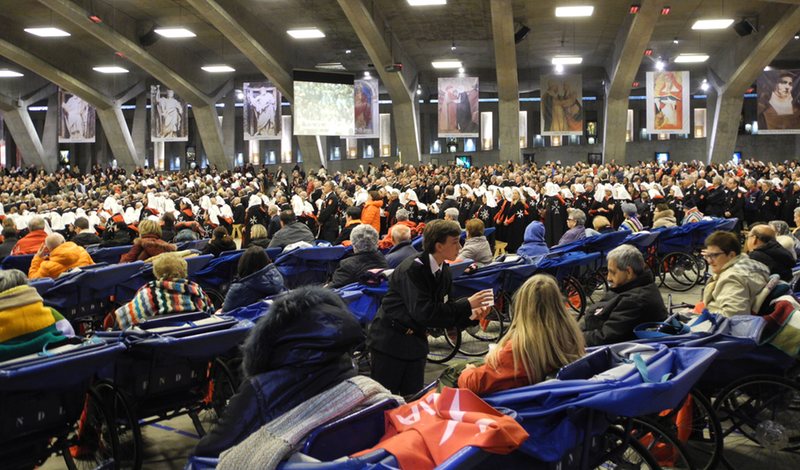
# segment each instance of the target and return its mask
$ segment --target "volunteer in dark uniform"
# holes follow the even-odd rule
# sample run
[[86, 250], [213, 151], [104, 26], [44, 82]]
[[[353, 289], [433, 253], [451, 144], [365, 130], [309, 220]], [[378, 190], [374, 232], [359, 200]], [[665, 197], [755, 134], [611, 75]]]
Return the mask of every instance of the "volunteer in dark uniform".
[[492, 292], [479, 292], [468, 298], [450, 299], [452, 279], [448, 265], [443, 262], [447, 259], [456, 259], [461, 246], [459, 242], [461, 230], [455, 221], [435, 220], [425, 226], [423, 252], [419, 256], [408, 258], [395, 269], [390, 278], [388, 291], [369, 330], [367, 342], [371, 357], [371, 377], [393, 392], [403, 395], [411, 395], [422, 389], [426, 362], [429, 349], [426, 330], [431, 327], [436, 328], [466, 327], [474, 324], [478, 316], [472, 312], [491, 302]]
[[739, 234], [743, 228], [744, 216], [744, 206], [745, 200], [744, 193], [739, 188], [738, 181], [733, 178], [729, 178], [726, 184], [726, 187], [724, 201], [724, 214], [725, 218], [737, 218], [738, 221], [734, 229], [735, 233]]
[[339, 199], [333, 190], [333, 185], [330, 181], [323, 184], [323, 202], [319, 212], [318, 221], [320, 225], [320, 229], [319, 238], [333, 243], [337, 238], [339, 234], [340, 216], [341, 209]]

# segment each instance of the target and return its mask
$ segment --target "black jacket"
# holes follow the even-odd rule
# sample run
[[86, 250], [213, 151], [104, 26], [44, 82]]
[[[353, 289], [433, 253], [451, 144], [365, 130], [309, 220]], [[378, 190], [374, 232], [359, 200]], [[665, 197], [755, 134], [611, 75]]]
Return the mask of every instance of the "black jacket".
[[636, 326], [643, 323], [663, 321], [669, 315], [657, 286], [654, 282], [652, 275], [649, 270], [638, 278], [618, 288], [612, 288], [603, 300], [596, 305], [587, 309], [585, 317], [581, 324], [587, 346], [592, 346], [616, 343], [636, 339], [633, 331]]
[[340, 206], [339, 199], [334, 192], [330, 192], [325, 198], [319, 212], [318, 221], [320, 225], [320, 231], [319, 238], [333, 243], [336, 239], [339, 233], [339, 218]]
[[211, 254], [215, 257], [218, 257], [222, 252], [227, 251], [237, 250], [237, 246], [234, 240], [228, 237], [224, 238], [210, 240], [206, 247], [202, 250], [202, 254]]
[[232, 211], [233, 219], [233, 224], [243, 224], [245, 220], [245, 215], [246, 209], [244, 205], [241, 203], [233, 207]]
[[10, 255], [11, 252], [18, 241], [18, 237], [6, 237], [4, 241], [0, 246], [0, 260]]
[[758, 261], [766, 265], [769, 269], [771, 274], [776, 274], [780, 276], [781, 280], [788, 282], [792, 280], [792, 272], [795, 262], [790, 253], [779, 243], [775, 240], [772, 240], [760, 246], [748, 254], [751, 259]]
[[452, 277], [447, 263], [443, 265], [441, 277], [438, 282], [431, 271], [428, 253], [423, 252], [419, 256], [406, 259], [394, 271], [389, 280], [389, 288], [369, 330], [367, 344], [369, 348], [398, 359], [409, 361], [420, 360], [427, 356], [429, 350], [426, 328], [466, 327], [477, 323], [470, 320], [471, 308], [466, 298], [456, 300], [451, 298]]
[[94, 233], [85, 231], [75, 235], [71, 240], [73, 242], [80, 246], [85, 247], [90, 245], [99, 244], [102, 240]]
[[383, 254], [377, 251], [369, 251], [357, 253], [341, 261], [332, 278], [330, 287], [338, 288], [358, 281], [362, 274], [371, 269], [380, 268], [388, 268], [387, 262]]

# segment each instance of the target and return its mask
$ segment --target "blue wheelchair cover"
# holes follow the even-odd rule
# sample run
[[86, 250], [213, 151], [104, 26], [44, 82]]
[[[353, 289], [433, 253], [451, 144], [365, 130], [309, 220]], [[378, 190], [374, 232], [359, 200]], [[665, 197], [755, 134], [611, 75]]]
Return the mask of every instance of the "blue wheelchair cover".
[[230, 311], [221, 313], [223, 316], [230, 317], [239, 321], [246, 320], [256, 323], [255, 322], [267, 313], [270, 307], [270, 303], [265, 299], [246, 306], [240, 307]]
[[353, 247], [335, 246], [319, 246], [296, 249], [282, 254], [275, 260], [275, 264], [285, 279], [287, 286], [291, 288], [303, 285], [324, 283], [335, 264], [345, 256]]
[[351, 312], [363, 327], [372, 321], [381, 305], [382, 300], [388, 289], [388, 282], [384, 281], [379, 286], [369, 286], [359, 283], [353, 283], [336, 290], [348, 306]]
[[497, 263], [488, 265], [477, 269], [470, 274], [465, 274], [453, 280], [452, 293], [452, 298], [457, 298], [469, 296], [479, 291], [487, 289], [493, 289], [496, 295], [503, 286], [503, 282], [509, 268], [524, 265], [525, 260], [521, 258], [517, 260]]
[[96, 250], [90, 251], [87, 250], [95, 263], [104, 262], [111, 264], [118, 264], [121, 256], [129, 252], [133, 245], [122, 245], [124, 246], [119, 246], [100, 248]]
[[81, 303], [80, 294], [80, 284], [82, 279], [87, 273], [87, 271], [80, 270], [71, 272], [56, 279], [51, 287], [42, 296], [45, 305], [52, 307], [58, 310], [62, 313], [72, 308], [77, 306]]
[[636, 247], [642, 251], [654, 244], [661, 234], [661, 232], [657, 231], [652, 232], [646, 231], [640, 231], [642, 232], [632, 233], [623, 241], [623, 244], [628, 244]]
[[[559, 371], [556, 379], [525, 387], [495, 393], [483, 398], [491, 406], [509, 408], [516, 411], [520, 422], [531, 437], [521, 446], [521, 451], [545, 462], [555, 462], [582, 442], [588, 423], [587, 414], [578, 410], [593, 410], [612, 416], [641, 416], [655, 413], [677, 406], [710, 365], [717, 352], [709, 348], [680, 348], [670, 349], [663, 345], [643, 345], [621, 343], [600, 348]], [[596, 419], [589, 433], [602, 433], [607, 423], [604, 419]]]
[[738, 218], [734, 218], [726, 219], [717, 219], [717, 225], [714, 230], [727, 231], [733, 231], [738, 222]]
[[5, 257], [0, 263], [0, 267], [4, 270], [17, 269], [21, 271], [27, 275], [29, 271], [32, 260], [34, 256], [33, 254], [28, 254], [26, 255], [13, 255]]
[[79, 286], [81, 290], [80, 295], [80, 299], [81, 303], [89, 302], [93, 300], [100, 300], [109, 297], [115, 293], [117, 285], [125, 281], [140, 271], [146, 265], [141, 261], [136, 261], [130, 263], [114, 264], [93, 269], [85, 270], [85, 274], [80, 279]]
[[204, 267], [189, 277], [189, 279], [205, 287], [217, 288], [229, 282], [235, 274], [238, 262], [245, 250], [236, 250], [222, 255], [212, 260]]

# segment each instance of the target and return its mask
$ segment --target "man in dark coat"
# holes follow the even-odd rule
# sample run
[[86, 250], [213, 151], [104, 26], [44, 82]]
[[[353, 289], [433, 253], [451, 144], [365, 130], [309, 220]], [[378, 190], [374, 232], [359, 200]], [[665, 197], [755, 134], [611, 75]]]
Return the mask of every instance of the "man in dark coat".
[[740, 191], [738, 181], [731, 177], [726, 184], [724, 200], [724, 218], [737, 218], [738, 220], [737, 224], [734, 229], [734, 233], [740, 233], [742, 229], [744, 221], [744, 208], [745, 200], [744, 193]]
[[780, 276], [781, 280], [788, 282], [792, 280], [792, 270], [795, 264], [795, 261], [791, 253], [782, 246], [776, 239], [776, 232], [771, 226], [764, 224], [760, 224], [752, 227], [747, 237], [746, 246], [749, 257], [766, 265], [769, 269], [771, 274], [776, 274]]
[[408, 258], [418, 256], [419, 252], [412, 246], [411, 233], [411, 229], [405, 225], [398, 224], [392, 227], [390, 235], [394, 244], [390, 250], [386, 255], [386, 260], [389, 268], [395, 268]]
[[270, 241], [269, 248], [273, 248], [277, 247], [282, 249], [289, 245], [299, 242], [305, 242], [311, 244], [315, 241], [314, 236], [309, 228], [304, 223], [299, 223], [293, 211], [291, 210], [285, 210], [280, 213], [281, 229], [277, 231]]
[[474, 324], [483, 308], [491, 303], [492, 292], [481, 291], [466, 299], [451, 299], [452, 276], [445, 259], [456, 259], [461, 246], [459, 240], [462, 231], [456, 222], [436, 220], [427, 225], [424, 232], [424, 251], [419, 256], [406, 259], [394, 271], [389, 282], [389, 289], [369, 330], [367, 344], [371, 357], [371, 377], [395, 393], [410, 395], [422, 390], [428, 351], [427, 328], [463, 328]]
[[608, 253], [608, 278], [610, 291], [602, 301], [588, 309], [581, 325], [587, 346], [610, 344], [635, 339], [634, 328], [641, 323], [664, 321], [669, 314], [650, 271], [647, 267], [640, 251], [631, 245], [621, 245]]
[[339, 199], [333, 190], [333, 182], [326, 182], [322, 187], [323, 195], [324, 199], [321, 208], [319, 212], [318, 221], [320, 225], [320, 231], [319, 238], [334, 243], [339, 234], [340, 218], [340, 212], [341, 212]]

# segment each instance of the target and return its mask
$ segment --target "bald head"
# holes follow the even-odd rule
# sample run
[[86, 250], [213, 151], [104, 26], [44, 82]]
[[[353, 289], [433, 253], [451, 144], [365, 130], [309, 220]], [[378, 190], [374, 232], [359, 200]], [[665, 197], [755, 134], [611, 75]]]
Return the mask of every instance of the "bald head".
[[45, 244], [47, 248], [51, 251], [59, 246], [65, 242], [64, 237], [60, 234], [54, 233], [47, 236], [45, 240]]
[[776, 239], [776, 231], [770, 226], [766, 224], [760, 224], [752, 227], [748, 235], [746, 245], [749, 252], [771, 241]]
[[393, 242], [396, 245], [408, 240], [411, 238], [411, 231], [409, 227], [405, 225], [399, 224], [393, 227], [391, 233]]

